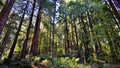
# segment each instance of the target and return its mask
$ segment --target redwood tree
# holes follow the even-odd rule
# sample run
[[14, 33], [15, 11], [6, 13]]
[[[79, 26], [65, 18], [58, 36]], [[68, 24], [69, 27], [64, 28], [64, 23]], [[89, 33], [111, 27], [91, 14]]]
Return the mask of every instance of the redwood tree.
[[3, 29], [5, 24], [6, 24], [8, 17], [9, 14], [15, 1], [16, 0], [10, 0], [8, 3], [8, 0], [7, 1], [5, 5], [0, 13], [0, 36], [1, 34]]
[[39, 36], [40, 28], [41, 16], [42, 12], [41, 14], [42, 6], [39, 6], [37, 17], [35, 25], [34, 33], [31, 46], [30, 53], [33, 55], [37, 55], [37, 52], [38, 48], [37, 50], [38, 46]]

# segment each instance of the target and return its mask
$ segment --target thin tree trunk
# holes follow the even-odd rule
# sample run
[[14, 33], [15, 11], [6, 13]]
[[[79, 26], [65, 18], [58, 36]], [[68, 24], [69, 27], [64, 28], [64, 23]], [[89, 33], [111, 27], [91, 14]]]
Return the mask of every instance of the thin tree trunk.
[[77, 28], [75, 22], [75, 18], [73, 24], [74, 22], [74, 28], [76, 40], [76, 49], [79, 50], [78, 41], [78, 37]]
[[51, 25], [51, 21], [49, 24], [49, 29], [50, 27], [49, 32], [49, 44], [51, 56], [52, 56], [52, 47], [51, 44], [52, 46], [51, 39], [52, 41], [52, 36]]
[[55, 22], [56, 10], [56, 1], [58, 0], [53, 0], [54, 2], [54, 8], [53, 6], [54, 11], [53, 15], [52, 28], [52, 56], [55, 56], [55, 49], [53, 48], [55, 48], [54, 35]]
[[65, 42], [66, 40], [65, 44], [66, 46], [65, 47], [65, 51], [67, 55], [69, 52], [69, 39], [68, 35], [69, 37], [68, 30], [68, 23], [66, 19], [65, 20]]
[[89, 40], [88, 32], [86, 28], [86, 24], [85, 24], [83, 16], [81, 18], [82, 24], [81, 24], [83, 31], [84, 34], [87, 34], [85, 35], [83, 35], [83, 42], [84, 40], [83, 44], [84, 42], [85, 54], [85, 63], [89, 62], [88, 61], [89, 56], [90, 58], [90, 51], [88, 47], [90, 41]]
[[46, 54], [49, 54], [49, 38], [48, 40], [49, 36], [49, 32], [47, 32], [46, 36], [47, 34], [46, 43]]
[[28, 2], [25, 7], [24, 12], [21, 19], [18, 29], [15, 36], [14, 41], [10, 50], [8, 57], [8, 59], [11, 59], [13, 55], [14, 50], [16, 45], [19, 33], [20, 32], [23, 21], [24, 20], [25, 12], [27, 8]]
[[23, 43], [23, 46], [21, 54], [21, 58], [25, 58], [27, 51], [27, 45], [30, 32], [31, 24], [32, 24], [32, 20], [35, 8], [36, 1], [35, 3], [35, 0], [32, 8], [32, 12], [30, 18], [29, 24], [26, 35], [25, 39]]
[[94, 22], [90, 16], [90, 10], [88, 10], [87, 13], [88, 22], [89, 26], [90, 38], [91, 42], [95, 44], [92, 44], [92, 47], [93, 55], [92, 55], [95, 60], [97, 56], [96, 55], [96, 47], [97, 47], [94, 42], [95, 39], [93, 37], [94, 32], [93, 31], [93, 27], [94, 23], [93, 25]]
[[10, 32], [11, 31], [8, 27], [8, 29], [5, 35], [5, 36], [2, 41], [0, 47], [0, 56], [1, 56], [4, 50], [4, 49], [6, 46]]
[[70, 48], [74, 50], [75, 48], [75, 44], [74, 33], [73, 24], [71, 24], [71, 30], [72, 36], [71, 34], [72, 38], [72, 42], [70, 43], [72, 43], [71, 47], [73, 48]]

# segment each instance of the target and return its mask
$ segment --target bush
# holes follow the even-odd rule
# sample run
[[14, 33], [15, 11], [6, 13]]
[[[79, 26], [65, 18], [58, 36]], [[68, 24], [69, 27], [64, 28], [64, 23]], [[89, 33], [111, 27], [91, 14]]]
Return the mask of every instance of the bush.
[[57, 68], [91, 68], [88, 66], [86, 66], [82, 64], [78, 64], [79, 58], [72, 57], [74, 58], [64, 57], [65, 58], [62, 57], [60, 58], [53, 58], [49, 67], [52, 68], [50, 67]]

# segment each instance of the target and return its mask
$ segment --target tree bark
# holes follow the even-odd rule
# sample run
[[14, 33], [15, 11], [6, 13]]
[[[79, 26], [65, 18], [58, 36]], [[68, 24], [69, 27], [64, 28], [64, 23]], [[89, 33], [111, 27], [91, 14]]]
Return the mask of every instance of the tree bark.
[[[83, 30], [82, 39], [83, 37], [83, 42], [85, 50], [85, 63], [89, 62], [88, 61], [89, 56], [90, 58], [90, 51], [88, 47], [90, 41], [89, 40], [88, 32], [86, 26], [86, 24], [85, 24], [83, 16], [81, 18], [82, 23], [81, 24], [82, 27], [81, 27]], [[86, 35], [83, 35], [84, 34]]]
[[67, 55], [69, 52], [69, 38], [68, 27], [68, 23], [66, 19], [65, 20], [65, 35], [66, 33], [65, 38], [65, 42], [66, 40], [65, 44], [66, 46], [65, 47], [65, 51]]
[[55, 56], [55, 48], [54, 50], [55, 46], [54, 36], [55, 38], [54, 34], [55, 22], [56, 10], [56, 1], [58, 0], [53, 0], [54, 4], [53, 9], [54, 13], [53, 14], [52, 27], [52, 48], [51, 46], [52, 50], [52, 56]]
[[41, 17], [42, 11], [41, 13], [42, 8], [43, 7], [39, 6], [37, 17], [35, 25], [34, 33], [31, 46], [30, 52], [31, 54], [36, 56], [37, 54], [38, 48], [37, 50], [38, 46], [39, 37], [40, 27]]
[[75, 22], [75, 18], [73, 24], [74, 22], [74, 28], [76, 40], [76, 49], [79, 50], [78, 41], [78, 37], [77, 28]]
[[5, 24], [6, 24], [8, 17], [9, 14], [15, 1], [16, 0], [10, 0], [8, 4], [7, 2], [6, 5], [5, 5], [0, 13], [0, 36], [2, 34], [2, 30], [3, 30]]
[[5, 36], [2, 41], [0, 47], [0, 56], [1, 56], [7, 43], [9, 35], [11, 30], [8, 28], [7, 33], [6, 31]]
[[15, 36], [14, 41], [10, 50], [8, 57], [8, 59], [11, 59], [13, 55], [14, 50], [16, 45], [19, 33], [20, 32], [23, 21], [24, 20], [25, 12], [27, 8], [28, 2], [25, 7], [24, 12], [21, 19], [18, 29]]
[[32, 24], [32, 20], [35, 8], [36, 1], [35, 0], [32, 8], [32, 12], [30, 18], [29, 25], [27, 29], [27, 31], [25, 39], [23, 43], [23, 46], [21, 54], [21, 58], [25, 58], [27, 51], [27, 45], [30, 32], [31, 24]]

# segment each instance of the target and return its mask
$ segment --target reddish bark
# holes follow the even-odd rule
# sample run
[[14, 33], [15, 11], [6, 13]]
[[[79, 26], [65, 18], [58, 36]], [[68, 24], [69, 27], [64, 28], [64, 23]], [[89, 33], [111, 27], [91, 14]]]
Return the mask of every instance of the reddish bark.
[[39, 7], [37, 17], [35, 25], [34, 33], [31, 46], [30, 53], [33, 55], [37, 55], [37, 54], [38, 48], [37, 50], [38, 46], [39, 36], [40, 28], [41, 16], [42, 12], [41, 14], [42, 7], [40, 5]]
[[1, 34], [3, 29], [5, 24], [6, 24], [8, 17], [9, 14], [15, 1], [16, 0], [10, 0], [8, 4], [7, 2], [6, 5], [5, 5], [0, 13], [0, 36]]

